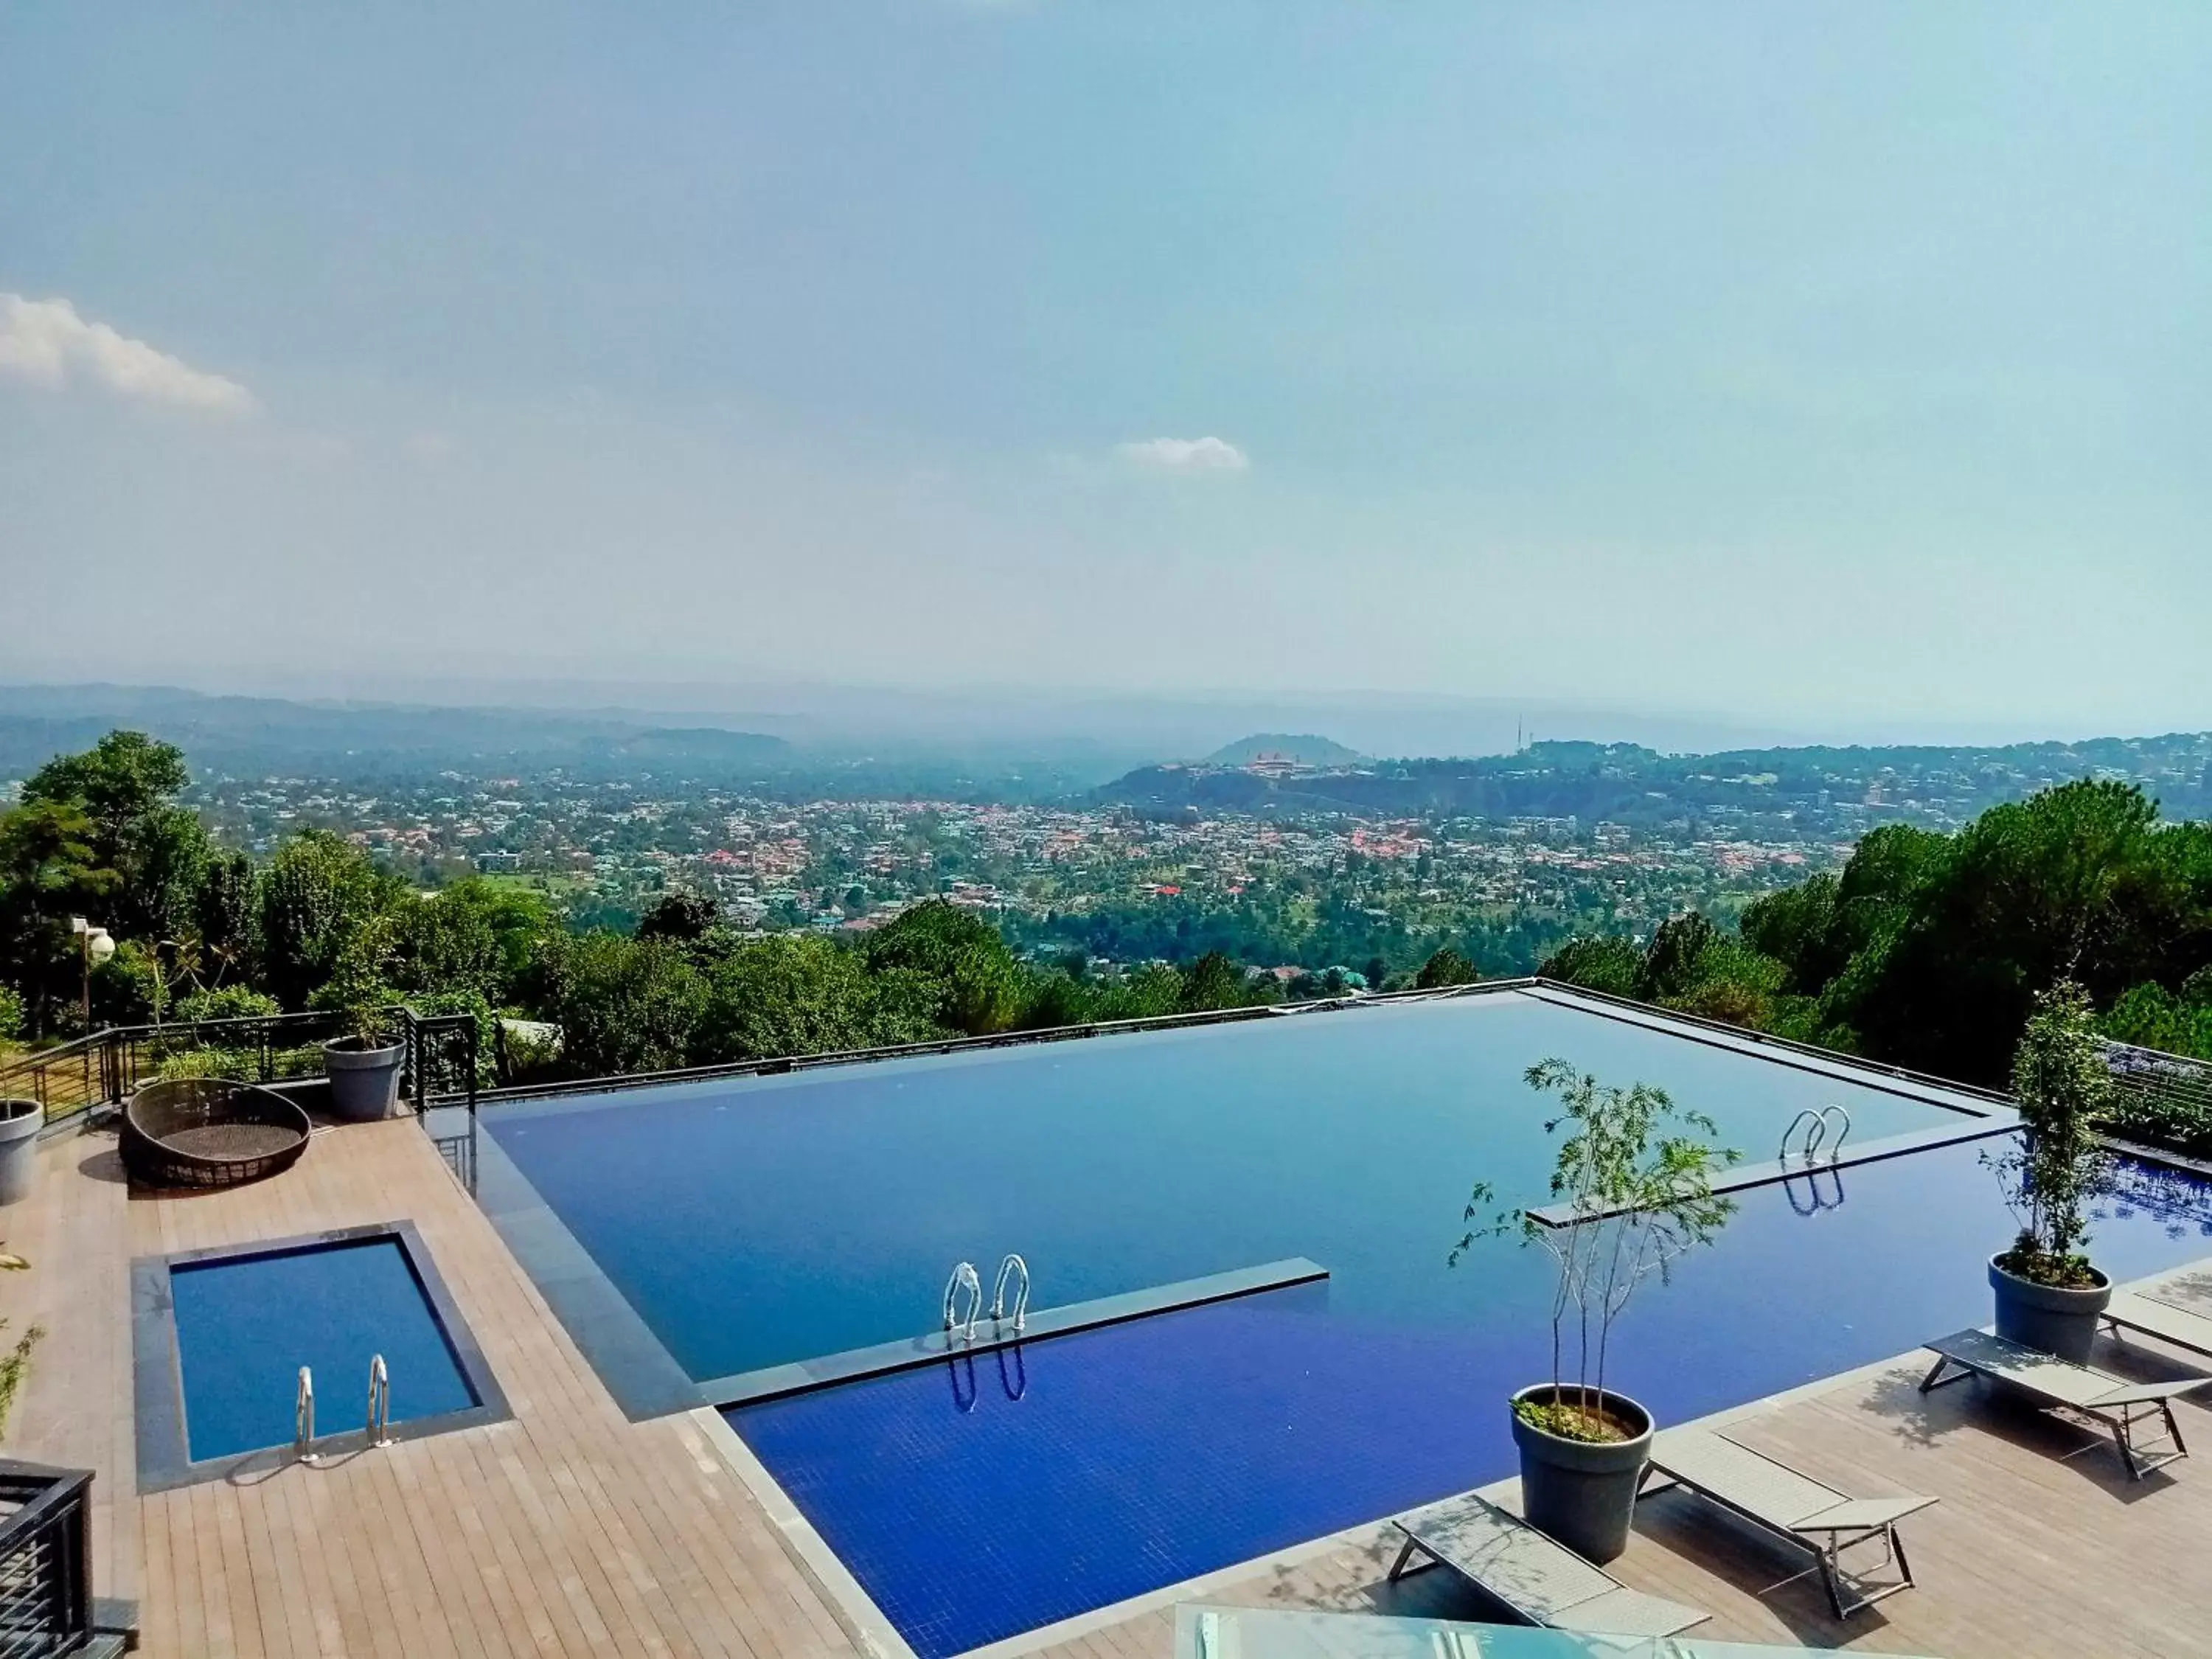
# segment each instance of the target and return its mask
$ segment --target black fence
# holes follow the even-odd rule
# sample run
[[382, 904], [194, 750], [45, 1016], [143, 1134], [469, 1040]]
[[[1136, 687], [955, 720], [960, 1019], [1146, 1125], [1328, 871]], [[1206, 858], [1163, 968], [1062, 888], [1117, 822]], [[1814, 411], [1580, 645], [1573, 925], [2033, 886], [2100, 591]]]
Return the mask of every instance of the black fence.
[[[276, 1085], [323, 1075], [322, 1044], [350, 1029], [343, 1016], [325, 1012], [110, 1028], [82, 1039], [0, 1062], [0, 1097], [37, 1100], [48, 1124], [125, 1103], [140, 1085], [163, 1077], [204, 1075]], [[402, 1089], [458, 1180], [473, 1194], [478, 1093], [501, 1080], [486, 1070], [498, 1060], [498, 1045], [484, 1043], [477, 1017], [470, 1013], [425, 1016], [402, 1004], [386, 1010], [386, 1026], [405, 1047]], [[0, 1639], [0, 1656], [10, 1651]]]
[[82, 1650], [95, 1635], [91, 1589], [88, 1518], [92, 1474], [0, 1459], [0, 1654], [61, 1655]]
[[407, 1090], [421, 1122], [458, 1180], [471, 1194], [476, 1192], [476, 1157], [478, 1095], [486, 1059], [477, 1017], [470, 1013], [422, 1017], [404, 1010], [403, 1025], [407, 1048], [406, 1065]]

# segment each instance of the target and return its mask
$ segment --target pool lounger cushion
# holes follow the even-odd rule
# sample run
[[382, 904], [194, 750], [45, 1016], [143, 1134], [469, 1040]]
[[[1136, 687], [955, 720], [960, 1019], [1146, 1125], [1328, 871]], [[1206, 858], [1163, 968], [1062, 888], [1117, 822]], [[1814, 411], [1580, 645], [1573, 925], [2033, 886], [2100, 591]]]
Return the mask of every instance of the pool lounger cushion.
[[[1662, 1432], [1655, 1440], [1650, 1462], [1651, 1472], [1815, 1554], [1818, 1571], [1838, 1618], [1844, 1618], [1913, 1586], [1914, 1580], [1895, 1526], [1899, 1520], [1937, 1503], [1936, 1498], [1914, 1495], [1858, 1500], [1719, 1432], [1687, 1426]], [[1843, 1551], [1877, 1541], [1886, 1547], [1881, 1568], [1895, 1567], [1896, 1577], [1881, 1584], [1841, 1564]]]
[[1470, 1493], [1440, 1501], [1395, 1518], [1391, 1522], [1406, 1540], [1389, 1576], [1393, 1581], [1404, 1575], [1415, 1550], [1431, 1558], [1416, 1571], [1432, 1565], [1446, 1565], [1528, 1622], [1546, 1627], [1588, 1634], [1667, 1637], [1706, 1620], [1708, 1613], [1628, 1589], [1578, 1554], [1479, 1496]]
[[[2188, 1455], [2170, 1405], [2172, 1400], [2212, 1385], [2212, 1376], [2141, 1384], [2005, 1340], [1979, 1329], [1967, 1329], [1924, 1345], [1940, 1358], [1919, 1386], [1923, 1393], [1977, 1374], [2002, 1382], [2036, 1400], [2041, 1410], [2109, 1431], [2124, 1467], [2134, 1480]], [[2152, 1419], [2163, 1420], [2168, 1444], [2164, 1448], [2138, 1444], [2136, 1426]]]
[[2103, 1316], [2115, 1334], [2130, 1330], [2206, 1357], [2212, 1357], [2212, 1316], [2152, 1291], [2145, 1293], [2118, 1292], [2113, 1296]]

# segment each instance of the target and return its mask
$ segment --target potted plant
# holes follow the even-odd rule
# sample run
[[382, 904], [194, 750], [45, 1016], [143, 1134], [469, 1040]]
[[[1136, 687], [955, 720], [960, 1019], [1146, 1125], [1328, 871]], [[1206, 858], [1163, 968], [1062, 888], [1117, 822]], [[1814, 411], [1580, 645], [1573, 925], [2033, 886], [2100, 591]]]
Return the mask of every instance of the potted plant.
[[2089, 1262], [2084, 1204], [2100, 1185], [2108, 1158], [2098, 1129], [2112, 1104], [2112, 1087], [2086, 990], [2063, 980], [2039, 997], [2014, 1058], [2011, 1087], [2023, 1132], [2006, 1151], [1984, 1158], [1998, 1176], [2021, 1229], [2011, 1248], [1990, 1258], [1988, 1273], [1995, 1296], [1997, 1334], [2078, 1363], [2087, 1362], [2112, 1289], [2110, 1279]]
[[[1524, 1079], [1535, 1091], [1558, 1095], [1564, 1110], [1545, 1127], [1560, 1138], [1549, 1191], [1570, 1219], [1555, 1225], [1524, 1211], [1491, 1212], [1496, 1194], [1486, 1182], [1474, 1188], [1464, 1219], [1492, 1218], [1466, 1233], [1449, 1257], [1455, 1266], [1479, 1238], [1511, 1234], [1549, 1254], [1558, 1269], [1552, 1304], [1552, 1376], [1511, 1396], [1512, 1432], [1519, 1451], [1524, 1513], [1529, 1522], [1595, 1563], [1610, 1561], [1624, 1551], [1656, 1425], [1647, 1407], [1607, 1386], [1611, 1329], [1640, 1284], [1656, 1274], [1664, 1281], [1683, 1253], [1711, 1242], [1735, 1207], [1713, 1190], [1714, 1176], [1740, 1156], [1710, 1144], [1717, 1127], [1703, 1114], [1678, 1109], [1664, 1091], [1650, 1085], [1607, 1086], [1559, 1058], [1532, 1066]], [[1571, 1371], [1566, 1364], [1571, 1315], [1574, 1349]]]
[[341, 952], [331, 978], [317, 994], [317, 1002], [340, 1013], [345, 1033], [323, 1043], [332, 1115], [349, 1121], [374, 1121], [391, 1116], [396, 1109], [399, 1079], [405, 1053], [404, 1043], [389, 1040], [386, 1011], [392, 997], [383, 974], [391, 953], [388, 926], [379, 917], [358, 927]]

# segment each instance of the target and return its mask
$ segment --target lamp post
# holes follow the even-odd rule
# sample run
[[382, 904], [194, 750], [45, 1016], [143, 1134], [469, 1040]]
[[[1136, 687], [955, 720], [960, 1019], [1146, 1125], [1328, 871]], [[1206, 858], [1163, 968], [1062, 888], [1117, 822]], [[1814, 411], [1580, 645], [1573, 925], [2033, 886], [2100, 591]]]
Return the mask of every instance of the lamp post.
[[89, 975], [94, 965], [106, 962], [115, 954], [115, 942], [106, 928], [91, 923], [82, 915], [70, 918], [70, 932], [79, 939], [81, 948], [83, 1028], [86, 1036], [92, 1034], [92, 1018]]

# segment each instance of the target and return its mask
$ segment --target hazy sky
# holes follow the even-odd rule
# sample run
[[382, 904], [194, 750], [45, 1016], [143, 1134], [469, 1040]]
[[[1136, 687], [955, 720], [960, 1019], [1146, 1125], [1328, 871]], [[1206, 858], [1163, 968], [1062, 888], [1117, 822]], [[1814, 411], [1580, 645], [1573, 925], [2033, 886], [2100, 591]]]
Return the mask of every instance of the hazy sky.
[[2212, 724], [2212, 6], [1482, 4], [1480, 0], [883, 0], [668, 5], [199, 6], [169, 1], [0, 12], [0, 678], [518, 674], [1145, 688], [1363, 688], [1627, 702], [1837, 728], [1996, 722], [2080, 732]]

